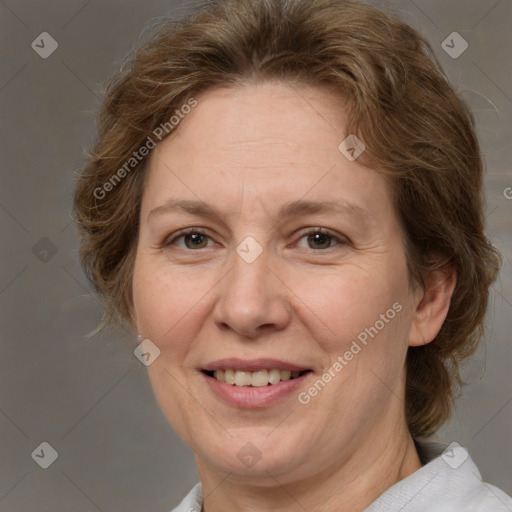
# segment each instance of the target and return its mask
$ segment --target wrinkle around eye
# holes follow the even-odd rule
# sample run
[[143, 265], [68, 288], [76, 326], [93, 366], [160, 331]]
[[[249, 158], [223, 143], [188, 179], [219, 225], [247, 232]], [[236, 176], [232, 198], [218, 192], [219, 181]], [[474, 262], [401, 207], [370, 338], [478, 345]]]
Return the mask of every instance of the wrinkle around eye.
[[[314, 251], [325, 251], [334, 248], [338, 246], [345, 246], [349, 245], [349, 241], [344, 237], [336, 234], [331, 231], [324, 228], [316, 228], [304, 234], [298, 239], [299, 241], [305, 238], [317, 235], [322, 235], [329, 238], [332, 241], [334, 241], [334, 244], [330, 244], [329, 247], [324, 248], [318, 247], [301, 247], [306, 249], [310, 249]], [[309, 241], [305, 243], [309, 243]]]
[[[286, 248], [296, 248], [301, 251], [306, 251], [312, 253], [329, 252], [346, 247], [351, 245], [350, 240], [343, 235], [336, 233], [329, 229], [318, 227], [316, 228], [309, 228], [306, 230], [302, 230], [302, 234], [290, 245]], [[163, 249], [176, 249], [186, 252], [197, 252], [217, 247], [222, 248], [222, 244], [220, 244], [203, 228], [196, 228], [192, 227], [181, 230], [167, 236], [162, 243], [160, 247]], [[327, 239], [328, 247], [320, 247], [310, 246], [311, 241], [309, 237], [315, 237], [317, 234]], [[190, 236], [199, 236], [207, 245], [186, 246], [186, 239]], [[302, 245], [301, 240], [306, 240]]]
[[[188, 229], [180, 231], [167, 237], [162, 244], [164, 248], [169, 247], [175, 246], [181, 249], [195, 251], [200, 249], [204, 249], [219, 245], [214, 241], [212, 237], [207, 234], [206, 231], [201, 228], [188, 228]], [[187, 236], [191, 236], [193, 235], [199, 235], [213, 243], [215, 245], [208, 245], [205, 247], [197, 247], [193, 248], [187, 247], [182, 247], [176, 244], [176, 241], [182, 239], [184, 240]]]

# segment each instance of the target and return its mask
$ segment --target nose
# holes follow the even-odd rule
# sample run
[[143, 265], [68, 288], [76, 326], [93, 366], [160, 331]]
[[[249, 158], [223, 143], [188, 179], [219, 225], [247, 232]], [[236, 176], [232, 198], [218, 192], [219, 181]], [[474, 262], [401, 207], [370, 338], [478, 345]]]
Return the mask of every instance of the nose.
[[284, 329], [290, 323], [290, 305], [287, 295], [288, 289], [279, 278], [278, 273], [270, 268], [271, 259], [268, 254], [265, 250], [256, 260], [249, 263], [236, 253], [233, 256], [233, 266], [222, 281], [217, 289], [218, 296], [213, 312], [214, 321], [221, 330], [228, 331], [234, 331], [245, 338], [256, 339], [265, 334]]

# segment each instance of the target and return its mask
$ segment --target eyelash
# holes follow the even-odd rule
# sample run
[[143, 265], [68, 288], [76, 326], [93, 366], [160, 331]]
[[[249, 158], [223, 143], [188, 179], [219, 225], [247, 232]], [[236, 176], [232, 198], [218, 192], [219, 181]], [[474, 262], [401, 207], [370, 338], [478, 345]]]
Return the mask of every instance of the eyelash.
[[[337, 242], [335, 245], [324, 249], [316, 249], [308, 248], [316, 252], [321, 251], [327, 251], [334, 248], [339, 245], [344, 246], [349, 245], [350, 241], [345, 237], [340, 237], [333, 232], [325, 228], [314, 228], [307, 231], [303, 232], [298, 240], [299, 240], [310, 235], [321, 234], [329, 236], [333, 240]], [[191, 234], [199, 234], [211, 240], [211, 238], [203, 228], [188, 228], [172, 236], [172, 239], [167, 238], [162, 245], [165, 247], [170, 247], [179, 239]], [[186, 248], [183, 250], [192, 251], [199, 250], [205, 248], [195, 249]]]

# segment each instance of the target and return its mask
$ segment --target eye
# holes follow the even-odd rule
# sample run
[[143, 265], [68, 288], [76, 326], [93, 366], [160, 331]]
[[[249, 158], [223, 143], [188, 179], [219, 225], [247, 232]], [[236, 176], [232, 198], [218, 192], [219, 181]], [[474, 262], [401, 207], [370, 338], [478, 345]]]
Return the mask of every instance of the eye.
[[[200, 228], [188, 228], [188, 229], [170, 236], [163, 244], [165, 247], [176, 246], [181, 249], [190, 250], [204, 249], [215, 246], [215, 242], [207, 235], [205, 231]], [[315, 228], [302, 235], [296, 245], [296, 246], [308, 249], [325, 250], [337, 245], [347, 245], [348, 241], [343, 237], [339, 236], [324, 228]]]
[[[207, 247], [211, 247], [213, 243], [203, 230], [196, 228], [191, 228], [184, 231], [180, 233], [182, 234], [173, 235], [173, 238], [169, 239], [164, 242], [164, 246], [168, 246], [175, 245], [183, 249], [202, 249]], [[208, 245], [208, 241], [212, 242], [212, 244]]]
[[306, 248], [323, 250], [328, 249], [336, 245], [346, 245], [347, 241], [341, 237], [337, 236], [333, 233], [328, 230], [321, 228], [317, 228], [313, 230], [302, 236], [296, 246], [300, 246], [300, 240], [306, 239], [307, 244]]

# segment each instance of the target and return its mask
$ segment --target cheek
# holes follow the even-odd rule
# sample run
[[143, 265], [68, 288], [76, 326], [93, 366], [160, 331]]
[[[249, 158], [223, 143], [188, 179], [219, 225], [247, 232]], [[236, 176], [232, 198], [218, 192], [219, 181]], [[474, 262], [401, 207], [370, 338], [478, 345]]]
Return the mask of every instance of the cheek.
[[[291, 324], [302, 325], [313, 339], [325, 353], [334, 356], [342, 354], [359, 335], [365, 336], [365, 329], [382, 325], [381, 314], [386, 315], [395, 302], [402, 301], [407, 285], [405, 262], [396, 257], [385, 261], [381, 258], [367, 258], [363, 265], [345, 264], [332, 269], [319, 267], [315, 269], [283, 265], [277, 271], [286, 284], [277, 283], [273, 293], [281, 296], [279, 300], [291, 302]], [[163, 350], [170, 348], [177, 357], [179, 353], [185, 354], [191, 343], [208, 321], [209, 315], [214, 309], [215, 301], [223, 300], [222, 289], [225, 284], [219, 269], [192, 269], [188, 267], [180, 268], [158, 260], [153, 256], [142, 253], [136, 258], [133, 281], [134, 310], [137, 328], [142, 335], [150, 339]], [[379, 330], [379, 339], [385, 337], [401, 320], [399, 314]], [[367, 340], [374, 339], [367, 333]], [[227, 274], [224, 278], [229, 280], [231, 276]]]
[[194, 290], [193, 281], [182, 282], [177, 275], [171, 275], [168, 269], [158, 265], [151, 264], [151, 260], [142, 258], [136, 261], [133, 280], [133, 298], [136, 323], [137, 327], [144, 336], [152, 339], [155, 343], [159, 344], [172, 335], [174, 329], [193, 308], [194, 304], [200, 299], [200, 290]]
[[221, 276], [218, 272], [187, 268], [175, 268], [166, 262], [156, 261], [155, 257], [142, 255], [135, 263], [133, 283], [133, 297], [136, 326], [143, 337], [151, 339], [162, 351], [163, 361], [170, 363], [171, 354], [173, 364], [184, 361], [210, 314], [212, 296]]
[[291, 282], [294, 293], [298, 299], [297, 304], [302, 301], [304, 305], [302, 319], [309, 318], [308, 324], [314, 331], [327, 333], [323, 340], [324, 348], [329, 352], [338, 352], [342, 350], [361, 334], [361, 339], [367, 338], [372, 339], [365, 329], [371, 329], [371, 333], [375, 335], [375, 323], [379, 334], [393, 330], [403, 322], [403, 314], [396, 310], [403, 309], [403, 300], [407, 293], [407, 281], [404, 270], [390, 272], [368, 267], [363, 268], [348, 264], [337, 268], [334, 272], [321, 275], [302, 272], [295, 273]]

